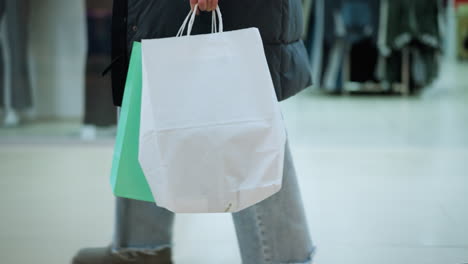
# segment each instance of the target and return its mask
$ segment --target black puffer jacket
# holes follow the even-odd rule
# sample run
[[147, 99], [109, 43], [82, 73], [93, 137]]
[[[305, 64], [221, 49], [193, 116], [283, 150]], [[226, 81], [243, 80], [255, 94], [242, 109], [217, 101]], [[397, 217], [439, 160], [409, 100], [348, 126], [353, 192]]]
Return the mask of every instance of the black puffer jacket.
[[[301, 0], [220, 0], [220, 6], [223, 16], [225, 31], [254, 27], [259, 28], [265, 47], [265, 51], [279, 101], [286, 99], [302, 90], [311, 83], [310, 73], [307, 56], [301, 37], [303, 29], [303, 25]], [[130, 50], [133, 42], [145, 39], [171, 37], [175, 36], [190, 9], [189, 0], [114, 0], [113, 37], [113, 53], [114, 63], [112, 68], [114, 101], [115, 105], [121, 105]], [[193, 30], [193, 34], [207, 33], [211, 32], [211, 14], [203, 12], [196, 22]]]

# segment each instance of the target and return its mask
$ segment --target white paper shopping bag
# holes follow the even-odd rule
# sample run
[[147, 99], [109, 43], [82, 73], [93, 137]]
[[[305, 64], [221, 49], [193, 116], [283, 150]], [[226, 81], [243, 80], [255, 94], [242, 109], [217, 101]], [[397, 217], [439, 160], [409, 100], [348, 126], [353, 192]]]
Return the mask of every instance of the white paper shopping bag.
[[[158, 205], [177, 213], [207, 213], [239, 211], [267, 198], [281, 189], [286, 135], [280, 110], [269, 71], [259, 31], [255, 28], [227, 32], [223, 32], [221, 13], [219, 9], [213, 15], [213, 29], [218, 33], [190, 36], [196, 13], [191, 11], [175, 38], [142, 40], [143, 82], [139, 155], [139, 161]], [[187, 36], [181, 35], [188, 24]], [[220, 22], [216, 25], [216, 14]]]

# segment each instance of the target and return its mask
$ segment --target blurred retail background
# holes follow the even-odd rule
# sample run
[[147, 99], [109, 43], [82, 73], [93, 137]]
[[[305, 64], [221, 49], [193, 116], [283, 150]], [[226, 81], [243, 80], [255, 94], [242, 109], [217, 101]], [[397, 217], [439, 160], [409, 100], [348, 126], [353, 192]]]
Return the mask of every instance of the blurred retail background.
[[[468, 0], [304, 0], [304, 41], [309, 52], [314, 86], [282, 104], [313, 238], [318, 248], [317, 264], [369, 264], [373, 263], [450, 264], [468, 263]], [[110, 63], [110, 36], [112, 1], [99, 0], [81, 1], [46, 0], [0, 0], [0, 264], [37, 263], [68, 263], [71, 257], [81, 246], [104, 246], [112, 237], [114, 203], [109, 183], [110, 170], [116, 126], [116, 110], [112, 103], [110, 76], [101, 74]], [[240, 263], [233, 227], [227, 215], [182, 215], [176, 220], [176, 263]], [[208, 247], [216, 254], [202, 254]]]

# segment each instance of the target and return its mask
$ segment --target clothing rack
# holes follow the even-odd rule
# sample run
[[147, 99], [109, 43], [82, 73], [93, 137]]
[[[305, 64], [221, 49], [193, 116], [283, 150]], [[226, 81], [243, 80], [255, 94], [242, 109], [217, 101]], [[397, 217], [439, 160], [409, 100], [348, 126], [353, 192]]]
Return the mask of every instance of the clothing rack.
[[373, 92], [396, 93], [404, 95], [410, 95], [429, 85], [437, 76], [438, 72], [439, 58], [442, 48], [442, 36], [441, 14], [445, 12], [442, 7], [442, 0], [303, 0], [304, 6], [305, 30], [304, 37], [307, 48], [309, 52], [315, 86], [328, 93], [366, 93]]

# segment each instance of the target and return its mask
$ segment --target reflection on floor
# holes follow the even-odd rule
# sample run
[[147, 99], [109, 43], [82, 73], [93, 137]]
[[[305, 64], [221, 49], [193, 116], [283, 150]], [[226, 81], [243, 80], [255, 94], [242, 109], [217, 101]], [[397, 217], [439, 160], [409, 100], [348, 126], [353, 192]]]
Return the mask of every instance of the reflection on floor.
[[[283, 104], [309, 222], [314, 241], [318, 248], [316, 259], [317, 264], [380, 264], [409, 263], [413, 264], [468, 263], [468, 86], [468, 65], [448, 65], [440, 81], [421, 96], [412, 98], [390, 97], [330, 97], [308, 91]], [[34, 263], [65, 264], [79, 247], [107, 245], [111, 239], [113, 226], [113, 201], [108, 182], [112, 150], [112, 143], [83, 145], [79, 143], [55, 144], [0, 144], [0, 210], [2, 214], [0, 225], [0, 262], [11, 264]], [[229, 215], [180, 215], [177, 219], [175, 234], [176, 264], [217, 263], [241, 263], [234, 231]]]

